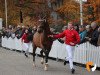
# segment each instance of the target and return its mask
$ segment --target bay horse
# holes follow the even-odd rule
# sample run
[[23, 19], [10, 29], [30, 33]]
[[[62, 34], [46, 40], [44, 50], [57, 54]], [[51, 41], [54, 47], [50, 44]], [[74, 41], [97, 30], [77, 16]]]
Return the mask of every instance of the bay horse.
[[[51, 33], [49, 25], [47, 21], [48, 20], [41, 20], [37, 28], [37, 30], [34, 35], [33, 38], [33, 65], [35, 68], [35, 55], [37, 54], [35, 54], [37, 47], [41, 48], [42, 50], [40, 52], [41, 56], [43, 57], [41, 61], [41, 64], [43, 64], [44, 62], [45, 61], [45, 64], [44, 70], [47, 70], [48, 68], [48, 56], [52, 46], [53, 41], [52, 38], [50, 38], [47, 36], [51, 34]], [[45, 60], [44, 60], [43, 52], [45, 55]]]

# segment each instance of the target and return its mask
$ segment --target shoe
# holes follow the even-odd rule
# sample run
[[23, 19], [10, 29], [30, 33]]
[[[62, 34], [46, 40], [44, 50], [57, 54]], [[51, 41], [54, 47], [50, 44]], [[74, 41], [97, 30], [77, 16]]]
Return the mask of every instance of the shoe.
[[75, 69], [72, 68], [71, 71], [72, 75], [73, 74], [75, 73]]
[[24, 55], [27, 57], [29, 56], [25, 53]]
[[67, 61], [64, 61], [64, 65], [66, 65]]

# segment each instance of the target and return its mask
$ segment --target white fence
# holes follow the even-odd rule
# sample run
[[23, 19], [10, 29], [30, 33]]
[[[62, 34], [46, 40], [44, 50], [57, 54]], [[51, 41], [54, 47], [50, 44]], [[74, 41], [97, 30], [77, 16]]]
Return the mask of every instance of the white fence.
[[[86, 64], [86, 62], [91, 61], [99, 67], [100, 67], [100, 46], [98, 47], [96, 47], [92, 45], [88, 42], [87, 42], [85, 43], [84, 43], [80, 45], [75, 46], [74, 61], [75, 62], [79, 63]], [[62, 44], [56, 40], [53, 42], [53, 43], [51, 51], [49, 55], [49, 56], [54, 58], [65, 59], [65, 58], [67, 54], [66, 50], [65, 49], [65, 44]], [[21, 39], [13, 38], [15, 39], [9, 38], [4, 37], [3, 39], [2, 37], [2, 46], [10, 49], [14, 49], [22, 51], [22, 48]], [[42, 49], [37, 48], [37, 49], [36, 53], [39, 54], [40, 54], [40, 50]], [[32, 52], [32, 43], [30, 46], [29, 52]]]

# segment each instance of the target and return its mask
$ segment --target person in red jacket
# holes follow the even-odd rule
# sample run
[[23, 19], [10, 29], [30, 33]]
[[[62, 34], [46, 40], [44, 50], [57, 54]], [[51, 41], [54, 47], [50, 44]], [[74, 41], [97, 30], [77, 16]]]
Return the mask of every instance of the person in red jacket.
[[75, 70], [73, 66], [73, 61], [74, 51], [74, 49], [75, 51], [74, 46], [80, 42], [80, 37], [77, 31], [75, 30], [72, 22], [69, 22], [68, 25], [67, 29], [62, 32], [62, 33], [55, 35], [50, 35], [48, 36], [54, 38], [58, 39], [56, 38], [61, 38], [65, 37], [66, 51], [67, 49], [68, 56], [67, 60], [69, 61], [70, 67], [72, 74], [74, 74]]
[[23, 49], [25, 52], [25, 56], [28, 57], [28, 55], [27, 55], [29, 51], [30, 41], [28, 40], [28, 36], [29, 32], [28, 34], [28, 29], [26, 29], [24, 34], [23, 35], [21, 39], [23, 45]]

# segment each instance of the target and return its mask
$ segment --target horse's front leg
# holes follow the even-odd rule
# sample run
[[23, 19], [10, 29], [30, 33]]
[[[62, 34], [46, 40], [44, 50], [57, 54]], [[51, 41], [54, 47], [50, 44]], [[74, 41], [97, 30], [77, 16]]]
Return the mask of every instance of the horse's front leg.
[[36, 53], [35, 55], [36, 49], [37, 48], [34, 44], [33, 49], [33, 67], [37, 66], [35, 64], [35, 59]]
[[44, 64], [44, 60], [43, 51], [42, 49], [40, 52], [42, 59], [41, 60], [41, 64]]
[[46, 70], [47, 72], [48, 68], [48, 59], [49, 51], [47, 49], [45, 52], [45, 66], [44, 70]]

